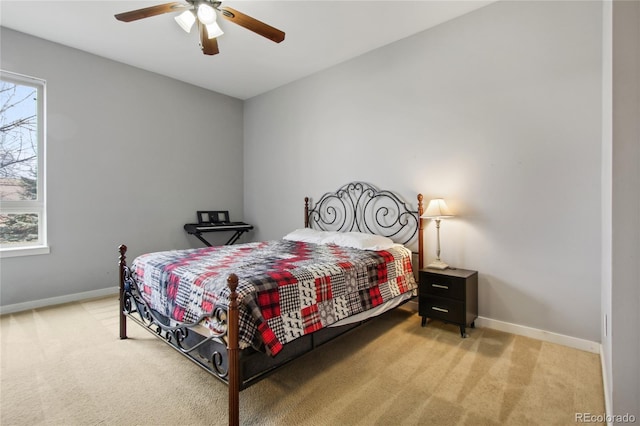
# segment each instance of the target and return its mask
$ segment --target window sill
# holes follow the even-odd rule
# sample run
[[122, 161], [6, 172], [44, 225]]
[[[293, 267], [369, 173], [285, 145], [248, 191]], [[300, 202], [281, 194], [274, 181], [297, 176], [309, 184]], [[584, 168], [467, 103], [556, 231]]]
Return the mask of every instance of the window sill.
[[27, 256], [35, 255], [50, 254], [50, 246], [32, 246], [30, 247], [20, 247], [8, 248], [0, 249], [0, 258], [5, 258]]

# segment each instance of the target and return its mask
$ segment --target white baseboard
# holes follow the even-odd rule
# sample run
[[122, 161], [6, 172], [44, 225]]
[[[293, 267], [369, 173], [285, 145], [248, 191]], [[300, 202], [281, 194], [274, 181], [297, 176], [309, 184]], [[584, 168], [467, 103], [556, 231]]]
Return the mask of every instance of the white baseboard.
[[[539, 340], [558, 344], [593, 353], [600, 354], [602, 359], [601, 343], [547, 331], [516, 324], [480, 316], [475, 319], [475, 325], [478, 326], [532, 338]], [[418, 312], [418, 303], [417, 298], [408, 302], [407, 306]]]
[[61, 304], [95, 298], [118, 294], [119, 289], [116, 287], [102, 289], [78, 293], [62, 296], [44, 299], [9, 305], [4, 306], [0, 306], [0, 314], [6, 314], [29, 310], [39, 308]]
[[602, 373], [603, 385], [604, 396], [605, 408], [605, 413], [607, 421], [607, 426], [613, 426], [612, 418], [611, 405], [611, 396], [609, 392], [608, 379], [608, 374], [606, 366], [607, 365], [605, 357], [604, 349], [603, 345], [600, 345], [600, 356]]
[[[543, 330], [484, 317], [480, 316], [475, 319], [475, 325], [478, 326], [532, 338], [539, 340], [558, 344], [593, 353], [600, 354], [602, 360], [602, 345], [598, 342], [591, 341], [574, 337], [551, 332]], [[418, 303], [417, 298], [415, 298], [406, 304], [418, 313]]]
[[539, 340], [571, 347], [577, 349], [599, 354], [601, 352], [600, 343], [578, 338], [516, 324], [501, 321], [484, 317], [478, 317], [475, 321], [475, 325], [479, 327], [484, 327], [532, 338]]

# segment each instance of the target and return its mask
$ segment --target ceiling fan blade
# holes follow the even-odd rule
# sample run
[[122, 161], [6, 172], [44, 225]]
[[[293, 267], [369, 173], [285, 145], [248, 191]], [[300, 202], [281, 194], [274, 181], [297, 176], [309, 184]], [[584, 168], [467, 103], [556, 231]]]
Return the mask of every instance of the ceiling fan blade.
[[220, 9], [222, 17], [232, 22], [258, 34], [271, 40], [277, 43], [279, 43], [283, 41], [285, 37], [285, 33], [278, 29], [229, 7], [221, 7]]
[[190, 5], [177, 2], [168, 3], [159, 5], [121, 13], [115, 15], [115, 18], [120, 21], [129, 22], [166, 13], [179, 11], [191, 7]]
[[219, 53], [218, 43], [216, 38], [209, 39], [207, 33], [206, 26], [198, 22], [199, 29], [200, 35], [200, 43], [203, 54], [208, 55], [214, 55]]

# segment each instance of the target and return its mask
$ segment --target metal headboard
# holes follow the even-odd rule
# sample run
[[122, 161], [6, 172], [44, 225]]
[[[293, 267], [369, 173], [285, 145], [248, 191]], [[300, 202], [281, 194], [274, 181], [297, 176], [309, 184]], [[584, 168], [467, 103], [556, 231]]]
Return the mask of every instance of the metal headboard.
[[343, 186], [333, 193], [326, 193], [310, 208], [309, 203], [309, 198], [305, 197], [305, 227], [327, 231], [350, 232], [354, 231], [385, 236], [398, 243], [406, 245], [415, 239], [419, 230], [419, 211], [411, 209], [406, 202], [393, 192], [385, 190], [380, 190], [369, 184], [362, 182], [352, 182]]

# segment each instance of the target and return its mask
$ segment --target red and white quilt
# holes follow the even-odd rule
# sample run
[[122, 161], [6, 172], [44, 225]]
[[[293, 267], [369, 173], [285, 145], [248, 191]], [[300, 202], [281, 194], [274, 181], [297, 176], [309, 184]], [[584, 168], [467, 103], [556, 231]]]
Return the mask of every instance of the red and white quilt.
[[241, 348], [252, 346], [273, 355], [277, 354], [287, 342], [325, 327], [350, 316], [368, 310], [417, 287], [412, 271], [410, 250], [400, 245], [381, 251], [369, 251], [352, 248], [284, 240], [278, 240], [235, 245], [145, 254], [135, 259], [131, 267], [144, 298], [154, 310], [179, 322], [193, 322], [205, 314], [211, 313], [215, 305], [227, 307], [229, 291], [226, 280], [232, 272], [239, 277], [240, 326], [239, 335]]

